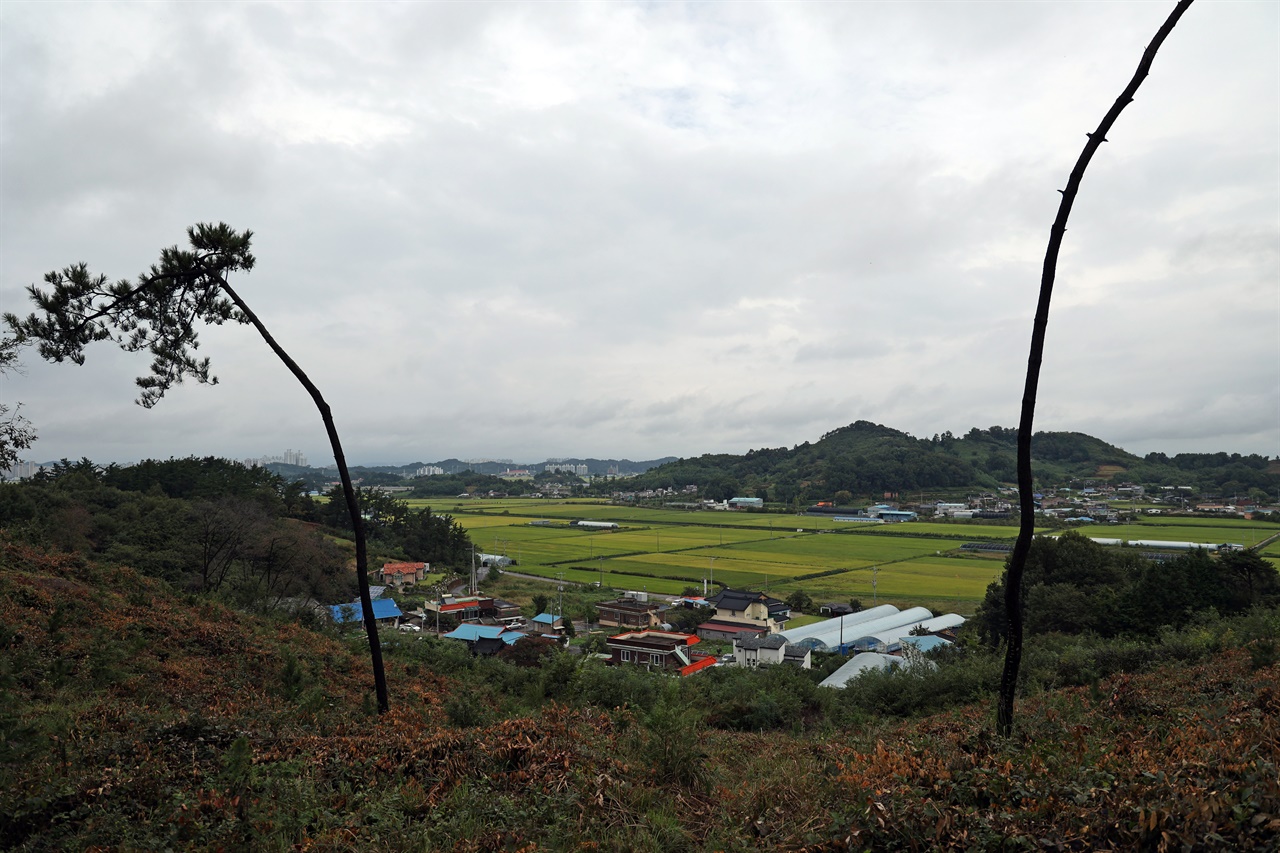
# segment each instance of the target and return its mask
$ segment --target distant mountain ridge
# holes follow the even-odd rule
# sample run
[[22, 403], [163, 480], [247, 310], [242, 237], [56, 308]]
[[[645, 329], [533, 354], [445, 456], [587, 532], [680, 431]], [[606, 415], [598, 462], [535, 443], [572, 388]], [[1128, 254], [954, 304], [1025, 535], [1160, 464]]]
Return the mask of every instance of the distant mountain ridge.
[[[1016, 482], [1016, 427], [974, 428], [960, 438], [948, 432], [923, 439], [870, 421], [857, 421], [824, 434], [817, 442], [786, 447], [753, 449], [742, 455], [713, 454], [681, 459], [653, 468], [636, 478], [636, 487], [655, 488], [694, 484], [713, 497], [753, 495], [784, 502], [825, 498], [843, 490], [855, 495], [961, 489], [991, 489]], [[1143, 458], [1087, 434], [1075, 432], [1038, 432], [1032, 437], [1033, 470], [1039, 485], [1091, 479], [1158, 485], [1192, 485], [1201, 492], [1246, 495], [1255, 489], [1274, 499], [1280, 491], [1280, 479], [1268, 458], [1255, 454], [1148, 454]]]
[[404, 477], [412, 477], [420, 468], [432, 466], [441, 468], [447, 475], [471, 471], [482, 474], [499, 475], [511, 470], [527, 470], [533, 473], [541, 472], [547, 464], [568, 465], [587, 465], [590, 475], [603, 475], [615, 468], [620, 475], [632, 475], [642, 473], [654, 467], [676, 460], [673, 455], [654, 460], [636, 461], [627, 459], [557, 458], [554, 463], [549, 459], [534, 463], [526, 462], [468, 461], [451, 458], [434, 462], [419, 462], [396, 466], [354, 466], [352, 470], [394, 474]]
[[[539, 462], [467, 461], [454, 458], [395, 466], [352, 466], [352, 474], [367, 484], [393, 484], [412, 477], [423, 467], [435, 466], [451, 476], [467, 472], [496, 477], [514, 469], [539, 474], [548, 464], [587, 465], [591, 477], [616, 473], [638, 488], [678, 488], [695, 484], [708, 497], [759, 496], [782, 502], [826, 499], [840, 491], [863, 495], [998, 488], [1016, 482], [1016, 427], [973, 428], [961, 437], [946, 432], [922, 439], [881, 424], [860, 420], [824, 434], [818, 440], [787, 447], [752, 449], [743, 454], [709, 454], [685, 458], [668, 456], [650, 460], [567, 458]], [[1280, 463], [1257, 454], [1182, 453], [1171, 456], [1157, 451], [1140, 457], [1098, 438], [1080, 432], [1042, 431], [1032, 437], [1033, 467], [1038, 487], [1083, 480], [1126, 482], [1160, 487], [1189, 485], [1202, 494], [1256, 497], [1259, 501], [1280, 499]], [[273, 463], [267, 468], [288, 478], [318, 483], [336, 477], [336, 469], [309, 468]]]

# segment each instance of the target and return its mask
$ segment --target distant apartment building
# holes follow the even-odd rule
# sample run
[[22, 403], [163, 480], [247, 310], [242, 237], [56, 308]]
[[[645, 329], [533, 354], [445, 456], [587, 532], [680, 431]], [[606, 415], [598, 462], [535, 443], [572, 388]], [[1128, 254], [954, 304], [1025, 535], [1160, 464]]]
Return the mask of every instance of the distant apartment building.
[[434, 476], [443, 475], [445, 472], [442, 467], [432, 465], [428, 465], [417, 468], [412, 476], [419, 477]]
[[44, 466], [34, 462], [25, 461], [18, 462], [9, 468], [0, 472], [0, 477], [6, 480], [13, 480], [29, 478], [34, 476], [42, 470]]
[[544, 471], [550, 473], [568, 473], [583, 477], [589, 476], [589, 469], [587, 465], [581, 464], [558, 462], [550, 462], [544, 466]]
[[307, 457], [300, 451], [287, 449], [283, 455], [269, 456], [264, 456], [257, 458], [247, 458], [242, 460], [242, 464], [246, 467], [260, 466], [264, 467], [270, 464], [284, 464], [302, 467], [309, 467]]

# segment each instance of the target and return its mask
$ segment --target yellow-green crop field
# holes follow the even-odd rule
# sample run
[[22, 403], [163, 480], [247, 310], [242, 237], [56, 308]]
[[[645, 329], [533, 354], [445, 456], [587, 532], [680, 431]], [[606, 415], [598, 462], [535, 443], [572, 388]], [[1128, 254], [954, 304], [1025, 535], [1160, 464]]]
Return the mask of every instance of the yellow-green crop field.
[[885, 565], [877, 564], [874, 572], [869, 568], [832, 576], [818, 578], [799, 583], [790, 582], [778, 585], [777, 590], [784, 595], [797, 588], [802, 588], [817, 601], [846, 601], [850, 598], [858, 598], [865, 606], [871, 602], [920, 605], [970, 615], [992, 581], [998, 577], [1003, 568], [1003, 561], [940, 557], [930, 557], [902, 561]]
[[[871, 525], [861, 524], [846, 524], [840, 529], [860, 534], [880, 536], [923, 536], [928, 535], [962, 539], [966, 541], [999, 540], [1015, 540], [1018, 534], [1018, 527], [1014, 525], [955, 522], [920, 522], [901, 524]], [[1037, 529], [1037, 533], [1044, 532], [1044, 529]]]
[[[712, 577], [717, 585], [765, 590], [780, 596], [801, 588], [819, 602], [849, 600], [927, 606], [970, 614], [1003, 569], [1004, 555], [959, 550], [966, 542], [1014, 541], [1017, 527], [976, 522], [916, 522], [886, 525], [858, 525], [822, 518], [760, 513], [669, 510], [582, 501], [516, 499], [463, 501], [410, 501], [413, 506], [430, 505], [435, 512], [450, 514], [467, 529], [479, 550], [505, 554], [518, 561], [511, 571], [586, 584], [599, 582], [607, 588], [677, 594]], [[1131, 525], [1092, 525], [1079, 531], [1085, 535], [1111, 538], [1240, 543], [1249, 547], [1280, 531], [1273, 526], [1234, 519], [1162, 518]], [[617, 522], [617, 529], [584, 529], [569, 525], [574, 520]], [[1280, 562], [1279, 541], [1263, 550], [1267, 558]]]
[[[1235, 519], [1223, 519], [1222, 522], [1238, 522], [1234, 524], [1209, 525], [1205, 524], [1153, 524], [1149, 523], [1131, 524], [1102, 524], [1086, 525], [1075, 529], [1083, 535], [1089, 537], [1135, 540], [1161, 540], [1215, 545], [1228, 542], [1252, 547], [1278, 532], [1274, 526]], [[1179, 521], [1214, 521], [1210, 519], [1179, 519]]]

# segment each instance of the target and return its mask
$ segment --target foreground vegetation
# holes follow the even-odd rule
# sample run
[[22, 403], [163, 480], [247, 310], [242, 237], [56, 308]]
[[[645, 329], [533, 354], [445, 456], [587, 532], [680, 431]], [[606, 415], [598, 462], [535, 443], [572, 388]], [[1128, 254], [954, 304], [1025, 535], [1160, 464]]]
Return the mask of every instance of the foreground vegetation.
[[6, 849], [167, 848], [537, 850], [580, 849], [633, 850], [1132, 848], [1273, 849], [1280, 837], [1280, 616], [1270, 607], [1227, 619], [1202, 612], [1180, 630], [1116, 637], [1046, 635], [1029, 646], [1020, 729], [1008, 742], [992, 736], [987, 703], [998, 657], [970, 640], [931, 673], [922, 669], [873, 676], [842, 692], [816, 687], [816, 679], [839, 661], [821, 658], [813, 675], [781, 666], [757, 672], [718, 668], [681, 681], [605, 667], [570, 653], [517, 651], [507, 658], [472, 659], [460, 644], [395, 636], [386, 649], [394, 710], [375, 715], [358, 644], [338, 634], [234, 610], [213, 598], [183, 592], [129, 569], [8, 539], [0, 543], [0, 841]]

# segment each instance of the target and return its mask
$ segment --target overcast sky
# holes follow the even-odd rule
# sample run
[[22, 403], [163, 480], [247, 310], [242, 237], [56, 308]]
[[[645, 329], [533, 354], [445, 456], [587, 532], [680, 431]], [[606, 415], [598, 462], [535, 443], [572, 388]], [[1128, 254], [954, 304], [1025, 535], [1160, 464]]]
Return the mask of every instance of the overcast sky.
[[[625, 457], [643, 459], [794, 445], [861, 418], [924, 436], [1016, 422], [1045, 244], [1069, 170], [1173, 2], [544, 3], [1, 3], [0, 15], [0, 308], [29, 313], [24, 287], [79, 260], [113, 279], [136, 276], [199, 220], [253, 229], [257, 268], [233, 284], [329, 398], [351, 463], [396, 464], [456, 457]], [[1061, 254], [1035, 428], [1087, 432], [1136, 453], [1223, 450], [1280, 456], [1280, 3], [1200, 1], [1186, 14], [1087, 173]], [[150, 358], [95, 344], [84, 367], [24, 356], [25, 374], [0, 380], [41, 434], [28, 459], [89, 458], [101, 462], [216, 454], [237, 458], [302, 449], [316, 465], [333, 461], [321, 423], [306, 394], [249, 326], [223, 326], [200, 335], [220, 384], [178, 386], [152, 411], [133, 404]]]

